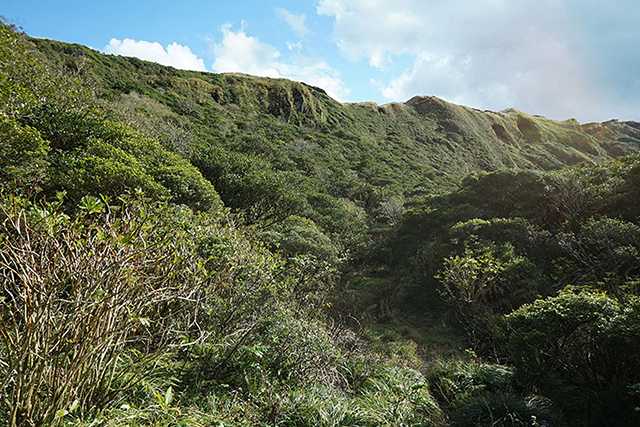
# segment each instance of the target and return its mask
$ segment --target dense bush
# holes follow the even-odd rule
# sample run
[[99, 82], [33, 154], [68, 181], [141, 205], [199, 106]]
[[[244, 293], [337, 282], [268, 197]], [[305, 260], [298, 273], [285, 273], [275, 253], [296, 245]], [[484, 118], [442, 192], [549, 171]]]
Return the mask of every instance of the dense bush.
[[577, 293], [566, 291], [560, 295], [523, 306], [509, 315], [507, 319], [512, 330], [509, 341], [510, 357], [522, 382], [556, 401], [563, 403], [567, 419], [572, 423], [591, 425], [631, 425], [635, 415], [629, 401], [628, 387], [638, 382], [640, 367], [636, 352], [629, 347], [640, 342], [637, 320], [637, 297], [625, 307], [606, 295], [585, 292]]
[[[630, 156], [604, 164], [591, 163], [551, 173], [525, 170], [469, 171], [513, 167], [549, 169], [635, 150], [637, 124], [603, 123], [610, 135], [598, 143], [572, 122], [555, 122], [517, 112], [483, 113], [427, 97], [392, 105], [337, 104], [319, 89], [288, 81], [177, 70], [131, 58], [105, 56], [80, 46], [29, 38], [4, 23], [0, 28], [0, 189], [3, 193], [0, 220], [0, 418], [12, 425], [283, 425], [370, 426], [387, 425], [633, 425], [638, 399], [639, 341], [640, 157]], [[464, 346], [473, 345], [471, 362], [434, 362], [433, 343], [458, 356]], [[520, 141], [510, 141], [512, 131], [487, 120], [528, 126]], [[412, 368], [431, 367], [428, 379]], [[345, 325], [366, 331], [362, 338]]]
[[165, 206], [150, 205], [140, 200], [131, 200], [117, 206], [111, 206], [94, 197], [84, 197], [79, 207], [81, 214], [72, 219], [61, 212], [61, 203], [36, 205], [17, 199], [3, 199], [1, 212], [0, 273], [2, 277], [0, 305], [3, 362], [0, 366], [3, 411], [8, 415], [8, 426], [46, 425], [72, 411], [82, 415], [102, 409], [115, 399], [120, 391], [132, 387], [151, 366], [144, 364], [178, 340], [176, 332], [188, 325], [193, 311], [179, 301], [199, 292], [205, 282], [203, 272], [197, 269], [196, 254], [188, 234], [172, 220], [179, 212]]
[[128, 125], [116, 122], [86, 80], [82, 80], [44, 59], [24, 37], [3, 24], [0, 29], [0, 56], [2, 64], [0, 95], [5, 101], [0, 108], [0, 169], [1, 187], [17, 187], [21, 189], [37, 184], [50, 198], [60, 191], [66, 192], [69, 200], [77, 204], [85, 194], [102, 194], [114, 196], [140, 188], [153, 198], [170, 197], [175, 203], [184, 204], [198, 210], [215, 210], [221, 208], [220, 200], [213, 186], [185, 159], [163, 148], [160, 143], [141, 134]]
[[333, 241], [323, 233], [313, 221], [309, 219], [291, 215], [279, 225], [273, 229], [262, 233], [261, 238], [273, 248], [288, 256], [294, 256], [306, 254], [314, 255], [322, 260], [333, 262], [337, 262], [338, 250], [335, 246]]
[[[428, 306], [438, 291], [442, 300], [454, 310], [474, 349], [485, 357], [514, 365], [518, 385], [553, 402], [559, 425], [633, 425], [635, 403], [628, 390], [637, 382], [637, 359], [629, 344], [637, 340], [634, 314], [638, 291], [638, 216], [629, 216], [638, 202], [637, 179], [638, 157], [631, 156], [604, 164], [590, 164], [546, 174], [503, 172], [473, 175], [464, 181], [458, 191], [414, 202], [403, 218], [396, 241], [390, 246], [410, 261], [396, 261], [396, 268], [407, 268], [408, 299], [414, 309]], [[470, 401], [462, 412], [483, 417], [481, 408], [490, 404]], [[490, 398], [491, 404], [507, 406], [512, 397], [523, 402], [517, 393], [510, 397], [503, 393]]]
[[206, 178], [215, 186], [226, 206], [243, 214], [245, 221], [249, 224], [256, 224], [269, 225], [280, 222], [292, 214], [301, 213], [306, 202], [304, 198], [306, 181], [298, 174], [273, 170], [265, 162], [253, 157], [214, 147], [206, 147], [199, 150], [194, 156], [194, 163]]
[[47, 142], [43, 140], [39, 132], [32, 127], [20, 125], [16, 120], [7, 117], [0, 113], [0, 154], [0, 188], [22, 187], [36, 184], [41, 176], [46, 165], [45, 158], [49, 148]]

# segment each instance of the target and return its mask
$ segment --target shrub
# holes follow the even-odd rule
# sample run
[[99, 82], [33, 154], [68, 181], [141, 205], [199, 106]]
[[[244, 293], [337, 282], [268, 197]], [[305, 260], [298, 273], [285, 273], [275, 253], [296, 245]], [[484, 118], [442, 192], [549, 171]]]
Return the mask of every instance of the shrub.
[[607, 286], [605, 290], [621, 299], [625, 299], [623, 290], [625, 282], [634, 280], [640, 273], [640, 227], [633, 223], [611, 218], [604, 217], [599, 219], [589, 219], [582, 224], [579, 232], [567, 232], [559, 235], [560, 242], [576, 264], [576, 272], [578, 276], [584, 283], [600, 282]]
[[242, 213], [247, 224], [259, 224], [266, 227], [282, 221], [293, 214], [300, 214], [305, 208], [308, 201], [304, 198], [308, 184], [306, 179], [298, 173], [273, 170], [267, 162], [254, 157], [229, 151], [216, 147], [203, 147], [194, 155], [193, 163], [201, 172], [203, 176], [213, 184], [226, 206], [234, 210]]
[[97, 198], [85, 197], [79, 206], [80, 214], [72, 219], [60, 212], [61, 203], [34, 205], [14, 199], [2, 201], [0, 239], [0, 300], [2, 359], [0, 366], [0, 406], [8, 415], [8, 426], [47, 425], [71, 412], [82, 414], [98, 411], [115, 399], [121, 390], [132, 387], [149, 367], [144, 362], [162, 352], [176, 337], [172, 331], [189, 325], [189, 313], [181, 299], [196, 291], [203, 281], [203, 272], [197, 268], [195, 249], [184, 240], [185, 232], [170, 221], [180, 213], [161, 205], [148, 205], [144, 200], [129, 200], [119, 207], [109, 206]]
[[263, 232], [261, 235], [261, 239], [268, 243], [275, 249], [290, 257], [299, 255], [310, 254], [317, 257], [321, 260], [336, 262], [338, 257], [338, 251], [331, 239], [324, 234], [317, 226], [315, 222], [309, 219], [292, 215], [274, 228], [274, 230]]
[[529, 381], [535, 383], [550, 372], [559, 371], [565, 376], [576, 381], [591, 383], [597, 381], [602, 361], [602, 332], [609, 328], [612, 320], [619, 312], [619, 308], [615, 301], [603, 295], [588, 293], [575, 294], [570, 292], [565, 292], [558, 296], [537, 301], [523, 306], [506, 317], [513, 330], [510, 339], [510, 352], [513, 360], [521, 375], [525, 375]]
[[17, 185], [21, 187], [30, 182], [36, 183], [42, 172], [46, 163], [44, 159], [49, 149], [47, 142], [43, 140], [39, 132], [32, 127], [20, 125], [17, 121], [9, 118], [0, 113], [0, 188]]
[[603, 294], [587, 292], [575, 293], [568, 290], [555, 297], [549, 298], [525, 305], [506, 317], [512, 330], [509, 342], [510, 356], [520, 380], [528, 387], [537, 388], [543, 394], [564, 405], [566, 416], [571, 422], [578, 423], [632, 425], [633, 409], [627, 387], [637, 382], [639, 378], [640, 361], [637, 356], [637, 347], [640, 343], [640, 331], [637, 326], [639, 307], [637, 298], [633, 298], [626, 306], [622, 306], [615, 300]]

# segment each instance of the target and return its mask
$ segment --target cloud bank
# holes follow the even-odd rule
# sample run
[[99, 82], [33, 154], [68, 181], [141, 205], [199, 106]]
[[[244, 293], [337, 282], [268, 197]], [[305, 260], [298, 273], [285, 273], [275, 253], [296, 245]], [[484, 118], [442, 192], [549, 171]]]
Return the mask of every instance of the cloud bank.
[[103, 51], [110, 54], [135, 57], [145, 60], [155, 62], [164, 65], [186, 70], [202, 71], [206, 71], [205, 62], [192, 52], [189, 47], [173, 43], [164, 48], [159, 42], [138, 41], [126, 38], [122, 41], [112, 37], [109, 43], [104, 47]]
[[404, 100], [416, 94], [433, 94], [454, 102], [495, 110], [511, 107], [560, 119], [576, 116], [583, 121], [611, 119], [616, 113], [640, 116], [640, 56], [629, 58], [637, 50], [638, 30], [638, 7], [630, 0], [597, 3], [574, 0], [539, 0], [535, 1], [479, 0], [472, 2], [461, 0], [319, 0], [317, 7], [318, 14], [333, 18], [333, 40], [344, 55], [354, 61], [367, 60], [371, 66], [383, 71], [392, 68], [394, 59], [407, 54], [413, 61], [411, 68], [384, 80], [372, 82], [388, 100]]

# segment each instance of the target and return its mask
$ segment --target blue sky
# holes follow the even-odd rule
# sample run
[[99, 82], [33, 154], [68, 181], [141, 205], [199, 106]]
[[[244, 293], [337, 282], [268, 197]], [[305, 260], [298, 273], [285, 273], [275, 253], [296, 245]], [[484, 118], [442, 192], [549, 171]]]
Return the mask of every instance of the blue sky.
[[557, 119], [576, 118], [582, 122], [616, 119], [640, 121], [640, 3], [635, 0], [288, 0], [217, 1], [192, 0], [172, 1], [65, 1], [5, 0], [0, 12], [9, 22], [23, 27], [29, 35], [82, 44], [104, 52], [140, 57], [180, 68], [219, 72], [236, 72], [294, 79], [324, 88], [332, 97], [345, 102], [374, 101], [381, 104], [393, 101], [405, 101], [415, 95], [434, 95], [452, 102], [495, 111], [511, 107]]

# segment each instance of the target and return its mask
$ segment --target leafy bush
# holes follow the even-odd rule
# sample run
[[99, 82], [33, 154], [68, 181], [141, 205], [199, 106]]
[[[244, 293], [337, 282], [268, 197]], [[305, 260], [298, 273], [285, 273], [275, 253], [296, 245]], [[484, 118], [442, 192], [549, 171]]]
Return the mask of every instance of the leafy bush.
[[226, 206], [243, 213], [245, 220], [248, 224], [260, 224], [268, 226], [282, 221], [290, 215], [300, 213], [306, 205], [304, 188], [306, 184], [305, 180], [299, 174], [272, 170], [265, 162], [253, 157], [229, 151], [215, 147], [202, 148], [194, 155], [193, 162], [207, 179], [212, 183], [220, 195]]
[[508, 321], [513, 330], [510, 340], [510, 345], [513, 361], [521, 374], [526, 376], [530, 382], [535, 383], [549, 373], [558, 369], [567, 377], [578, 381], [597, 382], [602, 360], [601, 334], [610, 327], [610, 323], [619, 312], [619, 308], [615, 301], [603, 295], [585, 293], [575, 294], [571, 292], [566, 292], [556, 297], [540, 300], [522, 307], [508, 315]]
[[307, 254], [313, 255], [322, 260], [336, 263], [338, 256], [338, 248], [336, 248], [332, 240], [323, 233], [312, 220], [297, 216], [292, 215], [271, 230], [261, 233], [261, 239], [268, 243], [275, 250], [280, 251], [287, 256], [290, 257]]
[[635, 291], [625, 286], [628, 282], [633, 282], [640, 273], [639, 267], [640, 257], [640, 228], [637, 224], [612, 218], [603, 217], [599, 219], [590, 219], [584, 222], [578, 232], [567, 232], [559, 235], [559, 241], [576, 264], [575, 269], [576, 281], [587, 284], [600, 283], [604, 290], [623, 300], [626, 291]]
[[89, 151], [79, 155], [71, 154], [61, 155], [52, 160], [52, 170], [45, 185], [46, 190], [51, 193], [63, 191], [67, 193], [69, 199], [78, 202], [87, 194], [102, 194], [113, 197], [129, 192], [137, 188], [141, 189], [147, 196], [159, 199], [169, 197], [169, 191], [157, 182], [141, 168], [138, 161], [132, 156], [113, 146], [97, 141], [88, 147]]
[[191, 393], [218, 387], [220, 383], [243, 388], [248, 394], [261, 393], [264, 388], [292, 386], [308, 382], [332, 384], [339, 382], [338, 367], [342, 358], [338, 345], [339, 329], [330, 331], [324, 323], [328, 295], [334, 284], [334, 272], [327, 264], [309, 256], [289, 259], [286, 263], [274, 256], [262, 247], [252, 245], [238, 234], [215, 233], [200, 240], [199, 252], [206, 257], [204, 265], [211, 278], [210, 289], [199, 301], [199, 324], [206, 338], [185, 349], [184, 357], [188, 363], [182, 375], [185, 386]]
[[0, 188], [16, 185], [20, 187], [26, 186], [30, 183], [36, 184], [41, 178], [46, 164], [45, 158], [49, 148], [47, 142], [43, 140], [39, 132], [32, 127], [20, 125], [16, 120], [7, 117], [0, 113]]
[[626, 387], [637, 382], [639, 369], [636, 347], [640, 339], [637, 323], [637, 297], [624, 309], [617, 301], [605, 295], [586, 292], [576, 293], [566, 291], [557, 296], [525, 305], [506, 317], [512, 330], [509, 342], [510, 355], [521, 381], [529, 387], [536, 387], [543, 394], [564, 405], [565, 414], [571, 422], [598, 424], [605, 420], [622, 425], [632, 425], [633, 414]]

